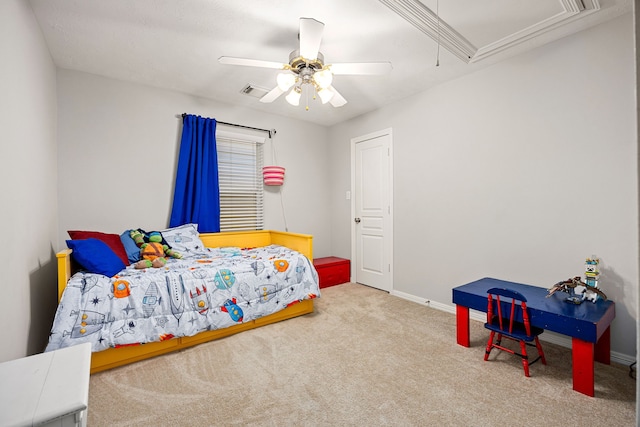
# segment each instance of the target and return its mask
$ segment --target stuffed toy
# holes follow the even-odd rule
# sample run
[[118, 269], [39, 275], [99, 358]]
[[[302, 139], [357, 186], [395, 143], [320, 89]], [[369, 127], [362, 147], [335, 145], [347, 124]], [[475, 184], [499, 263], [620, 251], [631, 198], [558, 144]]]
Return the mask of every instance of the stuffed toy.
[[183, 256], [170, 248], [162, 236], [160, 232], [155, 231], [147, 233], [140, 229], [135, 230], [131, 230], [130, 235], [140, 249], [141, 260], [135, 263], [134, 266], [136, 269], [157, 268], [163, 267], [167, 263], [166, 256], [179, 259]]

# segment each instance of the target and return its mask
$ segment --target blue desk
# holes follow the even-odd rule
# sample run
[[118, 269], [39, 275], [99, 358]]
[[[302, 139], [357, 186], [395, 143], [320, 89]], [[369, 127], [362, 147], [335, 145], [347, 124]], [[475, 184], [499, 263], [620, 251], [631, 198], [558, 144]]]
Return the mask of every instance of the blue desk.
[[594, 361], [610, 364], [610, 325], [615, 317], [615, 302], [599, 300], [595, 303], [586, 301], [579, 305], [568, 303], [563, 300], [569, 295], [560, 291], [547, 298], [548, 293], [546, 288], [511, 282], [490, 278], [484, 278], [453, 289], [453, 302], [456, 306], [457, 328], [457, 343], [469, 348], [469, 309], [487, 312], [487, 290], [493, 287], [504, 287], [518, 291], [526, 297], [532, 325], [551, 331], [572, 337], [573, 381], [573, 389], [590, 396], [594, 396]]

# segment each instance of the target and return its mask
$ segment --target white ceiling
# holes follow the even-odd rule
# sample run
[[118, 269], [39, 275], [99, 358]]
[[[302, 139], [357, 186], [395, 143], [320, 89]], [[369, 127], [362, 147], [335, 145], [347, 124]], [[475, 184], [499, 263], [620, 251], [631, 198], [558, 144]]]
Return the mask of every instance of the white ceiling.
[[[29, 0], [41, 27], [55, 64], [60, 67], [173, 90], [324, 125], [332, 125], [357, 116], [449, 80], [474, 71], [503, 59], [608, 20], [631, 10], [631, 0], [438, 0], [379, 0], [149, 0]], [[242, 94], [241, 89], [248, 84], [269, 90], [273, 88], [278, 70], [218, 64], [219, 56], [231, 56], [287, 63], [290, 52], [298, 47], [297, 36], [300, 16], [314, 18], [325, 24], [320, 51], [324, 54], [325, 63], [390, 61], [394, 67], [391, 73], [383, 76], [334, 76], [333, 85], [349, 102], [338, 108], [309, 99], [309, 111], [305, 111], [303, 98], [299, 107], [290, 106], [282, 96], [271, 104], [260, 103], [258, 98]], [[436, 68], [438, 31], [440, 35], [439, 64]], [[403, 18], [404, 9], [413, 11]], [[439, 28], [435, 9], [440, 17]]]

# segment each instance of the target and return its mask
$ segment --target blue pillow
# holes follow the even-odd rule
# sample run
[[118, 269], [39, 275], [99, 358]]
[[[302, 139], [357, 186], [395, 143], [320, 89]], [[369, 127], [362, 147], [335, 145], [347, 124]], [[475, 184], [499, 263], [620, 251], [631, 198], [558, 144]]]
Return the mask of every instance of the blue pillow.
[[95, 238], [79, 240], [67, 240], [66, 242], [68, 247], [73, 250], [72, 255], [75, 261], [79, 263], [86, 271], [93, 273], [102, 274], [111, 278], [126, 267], [123, 262], [112, 250], [107, 244], [102, 241]]
[[140, 260], [140, 248], [136, 244], [134, 240], [130, 236], [130, 230], [127, 230], [121, 234], [120, 237], [129, 261], [129, 263], [134, 263]]

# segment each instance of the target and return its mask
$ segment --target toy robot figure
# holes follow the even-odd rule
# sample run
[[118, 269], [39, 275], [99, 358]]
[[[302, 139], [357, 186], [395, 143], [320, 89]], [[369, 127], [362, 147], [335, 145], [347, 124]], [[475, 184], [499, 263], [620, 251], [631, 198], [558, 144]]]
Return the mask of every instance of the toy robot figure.
[[589, 300], [595, 303], [599, 297], [599, 293], [594, 290], [598, 288], [598, 278], [600, 273], [598, 269], [599, 259], [594, 256], [590, 257], [592, 258], [587, 258], [585, 264], [585, 288], [582, 295], [584, 300]]

